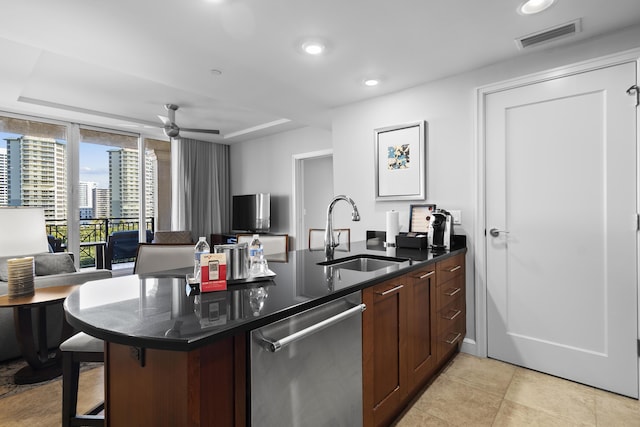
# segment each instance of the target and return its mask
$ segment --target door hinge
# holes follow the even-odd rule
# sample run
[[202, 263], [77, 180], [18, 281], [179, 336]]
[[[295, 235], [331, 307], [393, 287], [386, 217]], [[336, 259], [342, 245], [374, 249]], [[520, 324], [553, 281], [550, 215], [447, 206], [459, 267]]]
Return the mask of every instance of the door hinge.
[[633, 85], [627, 89], [626, 93], [631, 96], [635, 96], [636, 100], [636, 104], [635, 105], [636, 107], [640, 105], [640, 89], [637, 85]]
[[636, 213], [636, 230], [639, 231], [640, 231], [640, 214]]

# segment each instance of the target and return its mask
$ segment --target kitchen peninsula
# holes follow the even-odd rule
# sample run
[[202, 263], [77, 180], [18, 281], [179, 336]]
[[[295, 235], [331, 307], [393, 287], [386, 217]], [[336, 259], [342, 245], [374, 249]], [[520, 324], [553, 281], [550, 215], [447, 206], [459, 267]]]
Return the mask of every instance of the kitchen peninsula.
[[[395, 265], [374, 271], [355, 271], [318, 264], [325, 261], [324, 252], [304, 250], [289, 252], [288, 263], [269, 263], [276, 275], [272, 280], [230, 285], [226, 291], [202, 295], [201, 305], [207, 297], [222, 301], [218, 318], [201, 319], [194, 314], [194, 296], [187, 296], [184, 277], [151, 277], [129, 276], [89, 282], [71, 294], [64, 304], [68, 321], [72, 326], [105, 341], [105, 417], [108, 425], [145, 425], [248, 426], [249, 361], [247, 352], [249, 332], [361, 290], [367, 307], [363, 320], [364, 425], [384, 425], [396, 416], [410, 398], [458, 348], [464, 336], [464, 248], [436, 255], [428, 251], [398, 249], [393, 253], [377, 250], [360, 242], [351, 244], [351, 252], [335, 252], [336, 259], [356, 255], [383, 256], [390, 255], [402, 259]], [[384, 390], [385, 384], [400, 383], [400, 392], [394, 392], [392, 397], [375, 395], [367, 390], [377, 378], [376, 357], [379, 346], [373, 345], [374, 329], [384, 324], [372, 317], [382, 312], [410, 328], [396, 340], [399, 366], [395, 380], [388, 375], [376, 390]], [[409, 372], [408, 366], [424, 367], [421, 379], [408, 384]], [[417, 328], [405, 319], [404, 308], [426, 324]], [[421, 337], [429, 342], [408, 344], [405, 334]], [[438, 315], [452, 317], [451, 326], [438, 320]], [[437, 287], [438, 274], [447, 279], [444, 287]], [[442, 300], [447, 294], [455, 295], [446, 305]], [[406, 288], [395, 283], [407, 279]]]

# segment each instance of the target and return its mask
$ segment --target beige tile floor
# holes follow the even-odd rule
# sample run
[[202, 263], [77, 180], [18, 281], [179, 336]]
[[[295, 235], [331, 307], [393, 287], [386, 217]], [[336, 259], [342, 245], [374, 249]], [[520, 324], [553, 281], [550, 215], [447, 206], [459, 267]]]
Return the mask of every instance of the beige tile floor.
[[[455, 426], [511, 426], [515, 427], [530, 426], [552, 427], [589, 426], [615, 427], [640, 426], [640, 401], [624, 397], [490, 359], [483, 359], [461, 353], [457, 356], [428, 388], [415, 401], [412, 406], [397, 423], [394, 427]], [[0, 399], [0, 426], [56, 427], [60, 425], [61, 381], [57, 379], [39, 387], [21, 393]], [[103, 369], [97, 368], [81, 373], [79, 409], [84, 412], [103, 399]]]
[[[35, 388], [29, 388], [25, 391], [0, 398], [0, 427], [59, 427], [61, 423], [62, 384], [60, 377]], [[81, 372], [80, 377], [78, 405], [78, 413], [84, 413], [90, 410], [104, 399], [104, 375], [102, 366]]]
[[484, 359], [460, 353], [431, 385], [416, 400], [397, 423], [395, 427], [440, 426], [538, 426], [544, 427], [565, 426], [640, 426], [640, 402], [635, 400], [491, 359]]

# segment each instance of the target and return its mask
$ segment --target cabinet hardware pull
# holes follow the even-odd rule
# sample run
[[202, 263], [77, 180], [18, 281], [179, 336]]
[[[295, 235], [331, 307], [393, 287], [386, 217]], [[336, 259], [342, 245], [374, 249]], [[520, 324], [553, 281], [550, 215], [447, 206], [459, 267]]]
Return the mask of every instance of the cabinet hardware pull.
[[461, 265], [458, 265], [454, 267], [447, 271], [450, 272], [454, 272], [460, 269], [461, 267]]
[[448, 344], [452, 345], [456, 343], [461, 336], [461, 333], [457, 333], [455, 337], [452, 339], [445, 339], [445, 342]]
[[461, 314], [461, 310], [456, 310], [455, 309], [455, 313], [452, 315], [448, 315], [454, 310], [452, 309], [448, 311], [447, 315], [445, 315], [441, 316], [445, 319], [450, 320], [454, 320], [457, 316]]
[[419, 279], [423, 279], [432, 275], [436, 272], [435, 271], [431, 271], [419, 277]]
[[400, 289], [404, 287], [404, 285], [400, 285], [388, 290], [387, 290], [383, 292], [375, 292], [379, 295], [384, 296]]
[[461, 288], [451, 288], [444, 292], [445, 295], [450, 296], [450, 297], [455, 295], [461, 291]]

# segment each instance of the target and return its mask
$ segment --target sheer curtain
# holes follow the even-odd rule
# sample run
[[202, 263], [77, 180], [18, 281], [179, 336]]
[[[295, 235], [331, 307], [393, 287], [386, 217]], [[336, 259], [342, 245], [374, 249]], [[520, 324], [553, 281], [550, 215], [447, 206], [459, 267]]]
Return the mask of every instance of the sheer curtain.
[[195, 241], [201, 236], [206, 236], [208, 241], [211, 233], [220, 233], [230, 230], [230, 214], [229, 147], [226, 145], [184, 138], [178, 138], [171, 141], [172, 171], [172, 230], [191, 230]]

